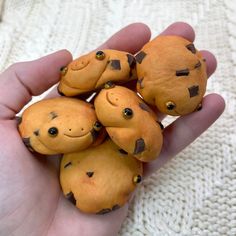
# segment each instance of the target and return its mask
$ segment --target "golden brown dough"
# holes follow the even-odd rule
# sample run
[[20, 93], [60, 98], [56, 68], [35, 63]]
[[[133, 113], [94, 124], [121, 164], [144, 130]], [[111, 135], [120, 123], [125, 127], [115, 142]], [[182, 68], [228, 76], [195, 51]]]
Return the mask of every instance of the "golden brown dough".
[[159, 154], [162, 147], [163, 140], [161, 127], [157, 120], [157, 118], [153, 111], [149, 108], [135, 92], [124, 87], [116, 86], [111, 88], [102, 90], [95, 99], [95, 109], [98, 119], [105, 127], [112, 140], [119, 146], [127, 152], [133, 155], [140, 160], [146, 162], [156, 159]]
[[19, 130], [25, 144], [31, 151], [35, 151], [42, 154], [55, 154], [72, 152], [82, 150], [88, 147], [94, 143], [98, 144], [97, 139], [99, 132], [102, 128], [101, 124], [98, 121], [93, 106], [86, 102], [73, 98], [59, 97], [40, 101], [32, 105], [25, 110], [22, 115], [22, 119], [19, 125]]
[[73, 96], [84, 93], [92, 91], [102, 87], [106, 82], [111, 81], [119, 83], [122, 83], [132, 79], [136, 78], [135, 64], [135, 60], [134, 56], [126, 52], [114, 50], [106, 49], [105, 50], [92, 52], [73, 61], [67, 66], [61, 69], [61, 80], [58, 88], [58, 92], [66, 96]]
[[200, 107], [202, 99], [206, 89], [207, 80], [206, 67], [205, 62], [200, 52], [197, 51], [192, 42], [178, 36], [158, 36], [152, 41], [146, 44], [136, 56], [137, 66], [136, 64], [138, 78], [137, 89], [147, 103], [154, 105], [162, 112], [167, 114], [176, 116], [180, 115], [184, 115], [192, 112]]
[[64, 155], [61, 163], [60, 180], [64, 195], [72, 200], [81, 211], [88, 213], [104, 214], [122, 207], [129, 199], [132, 193], [142, 178], [142, 163], [137, 160], [132, 156], [126, 153], [117, 146], [109, 139], [105, 141], [105, 142], [98, 146], [87, 149], [83, 151]]

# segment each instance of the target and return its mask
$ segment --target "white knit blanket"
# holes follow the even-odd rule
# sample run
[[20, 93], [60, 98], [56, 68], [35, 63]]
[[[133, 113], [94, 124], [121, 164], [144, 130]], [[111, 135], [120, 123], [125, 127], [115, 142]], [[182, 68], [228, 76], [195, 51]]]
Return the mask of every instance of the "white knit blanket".
[[[156, 1], [152, 0], [104, 0], [100, 1], [90, 0], [0, 0], [0, 71], [15, 62], [34, 59], [63, 48], [67, 48], [76, 57], [95, 48], [112, 34], [127, 24], [135, 22], [143, 22], [149, 25], [153, 33], [153, 37], [174, 21], [184, 21], [189, 23], [196, 29], [196, 47], [200, 49], [207, 49], [213, 52], [218, 58], [218, 70], [209, 81], [207, 93], [216, 92], [222, 94], [227, 104], [224, 114], [217, 122], [190, 146], [159, 171], [144, 181], [137, 193], [130, 207], [128, 215], [120, 231], [120, 235], [149, 235], [184, 235], [189, 236], [193, 235], [236, 236], [236, 123], [234, 115], [236, 114], [236, 0], [173, 0], [169, 1], [163, 0]], [[35, 97], [34, 101], [40, 99]]]

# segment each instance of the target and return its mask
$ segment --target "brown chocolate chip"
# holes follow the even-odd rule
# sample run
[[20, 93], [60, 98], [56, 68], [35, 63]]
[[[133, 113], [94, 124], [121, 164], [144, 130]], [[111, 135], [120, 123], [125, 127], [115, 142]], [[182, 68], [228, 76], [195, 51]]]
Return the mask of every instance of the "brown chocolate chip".
[[200, 111], [202, 108], [202, 103], [198, 104], [196, 111]]
[[119, 209], [121, 207], [117, 204], [112, 207], [112, 211]]
[[36, 136], [39, 136], [39, 129], [37, 130], [35, 130], [34, 133]]
[[22, 117], [16, 116], [15, 119], [17, 121], [17, 125], [20, 125], [22, 122]]
[[127, 54], [128, 62], [128, 63], [131, 69], [132, 67], [132, 69], [135, 68], [136, 62], [135, 57], [133, 55], [129, 54]]
[[205, 58], [201, 59], [205, 62], [206, 62], [206, 59]]
[[196, 54], [196, 49], [194, 45], [195, 44], [190, 43], [192, 44], [189, 44], [185, 47], [192, 52], [194, 54]]
[[65, 167], [63, 168], [66, 168], [71, 165], [73, 164], [70, 162], [69, 162], [63, 166]]
[[165, 129], [164, 128], [164, 125], [159, 121], [156, 122], [160, 125], [161, 130]]
[[141, 78], [137, 80], [138, 85], [139, 83], [140, 89], [141, 89], [145, 88], [144, 87], [142, 83], [144, 78]]
[[149, 112], [151, 112], [151, 109], [144, 103], [139, 103], [139, 107], [143, 110]]
[[112, 68], [112, 69], [117, 70], [121, 70], [120, 60], [111, 60], [110, 64]]
[[193, 86], [189, 88], [188, 88], [190, 96], [190, 98], [193, 97], [197, 96], [199, 93], [199, 86], [193, 85], [195, 86]]
[[94, 142], [96, 140], [99, 134], [99, 131], [97, 131], [93, 128], [90, 132], [92, 136]]
[[58, 85], [57, 87], [57, 91], [59, 95], [64, 96], [66, 95], [60, 91]]
[[135, 58], [137, 63], [138, 62], [140, 64], [141, 64], [143, 60], [146, 56], [147, 54], [145, 52], [141, 51], [137, 54], [136, 54]]
[[176, 76], [188, 76], [189, 74], [190, 73], [188, 68], [181, 70], [177, 70], [176, 72]]
[[73, 204], [76, 205], [76, 199], [74, 198], [74, 194], [72, 192], [70, 192], [67, 194], [66, 195], [65, 197]]
[[54, 119], [59, 116], [54, 112], [50, 112], [51, 118]]
[[111, 212], [111, 209], [107, 208], [105, 209], [103, 209], [96, 213], [96, 214], [101, 215], [107, 214], [107, 213]]
[[121, 149], [119, 149], [119, 151], [121, 154], [128, 155], [128, 154], [125, 150]]
[[145, 143], [143, 138], [139, 138], [141, 139], [137, 139], [135, 143], [135, 147], [133, 155], [134, 154], [135, 155], [140, 153], [144, 151], [145, 149]]
[[86, 172], [86, 175], [90, 178], [93, 176], [94, 172]]
[[198, 62], [195, 66], [194, 68], [196, 69], [197, 68], [201, 67], [201, 62], [199, 60]]
[[23, 142], [28, 149], [33, 152], [34, 152], [34, 150], [31, 145], [30, 140], [30, 138], [23, 138], [23, 140], [22, 138]]

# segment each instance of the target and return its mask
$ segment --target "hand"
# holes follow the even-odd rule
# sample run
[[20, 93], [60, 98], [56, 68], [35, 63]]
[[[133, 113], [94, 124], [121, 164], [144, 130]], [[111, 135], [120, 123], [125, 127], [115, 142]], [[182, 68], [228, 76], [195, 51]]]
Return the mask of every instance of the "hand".
[[[106, 215], [90, 215], [82, 213], [64, 198], [58, 180], [58, 170], [59, 158], [50, 158], [35, 156], [26, 149], [17, 130], [17, 123], [15, 116], [30, 100], [32, 95], [39, 95], [58, 82], [60, 68], [72, 60], [71, 54], [65, 50], [63, 50], [34, 61], [14, 64], [0, 75], [0, 86], [1, 90], [0, 103], [0, 141], [1, 151], [0, 164], [1, 168], [0, 177], [0, 235], [55, 235], [59, 236], [74, 235], [98, 235], [109, 236], [117, 234], [127, 213], [128, 204], [122, 208]], [[202, 110], [180, 118], [164, 129], [164, 145], [161, 154], [156, 161], [145, 164], [145, 174], [149, 175], [155, 171], [171, 158], [186, 147], [211, 125], [221, 114], [224, 108], [224, 100], [218, 94], [212, 94], [204, 97]], [[106, 48], [115, 49], [136, 53], [150, 38], [150, 30], [144, 24], [132, 24], [118, 32], [98, 49]], [[190, 26], [184, 23], [175, 23], [167, 28], [162, 34], [171, 34], [183, 36], [190, 41], [194, 41], [194, 31]], [[210, 52], [204, 51], [202, 53], [206, 59], [208, 77], [214, 72], [216, 67], [216, 60]]]

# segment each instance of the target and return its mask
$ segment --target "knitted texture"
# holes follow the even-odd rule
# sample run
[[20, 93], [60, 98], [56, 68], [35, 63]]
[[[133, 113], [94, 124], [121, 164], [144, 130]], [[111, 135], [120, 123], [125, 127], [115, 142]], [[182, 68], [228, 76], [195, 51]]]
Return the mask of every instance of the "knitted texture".
[[[200, 49], [207, 49], [213, 52], [218, 59], [218, 69], [209, 81], [207, 93], [218, 92], [225, 98], [227, 106], [222, 117], [198, 139], [161, 169], [143, 182], [130, 206], [128, 215], [120, 231], [120, 236], [137, 235], [168, 235], [231, 236], [236, 235], [236, 131], [235, 127], [236, 101], [236, 0], [177, 0], [173, 1], [133, 0], [128, 1], [122, 0], [109, 1], [77, 0], [0, 0], [0, 70], [4, 70], [8, 66], [15, 62], [34, 59], [63, 48], [67, 48], [76, 57], [97, 47], [110, 36], [121, 28], [132, 22], [144, 22], [152, 29], [153, 37], [174, 21], [184, 21], [190, 23], [196, 31], [196, 47]], [[41, 96], [33, 99], [33, 101], [39, 100]], [[165, 123], [171, 122], [169, 118]]]

